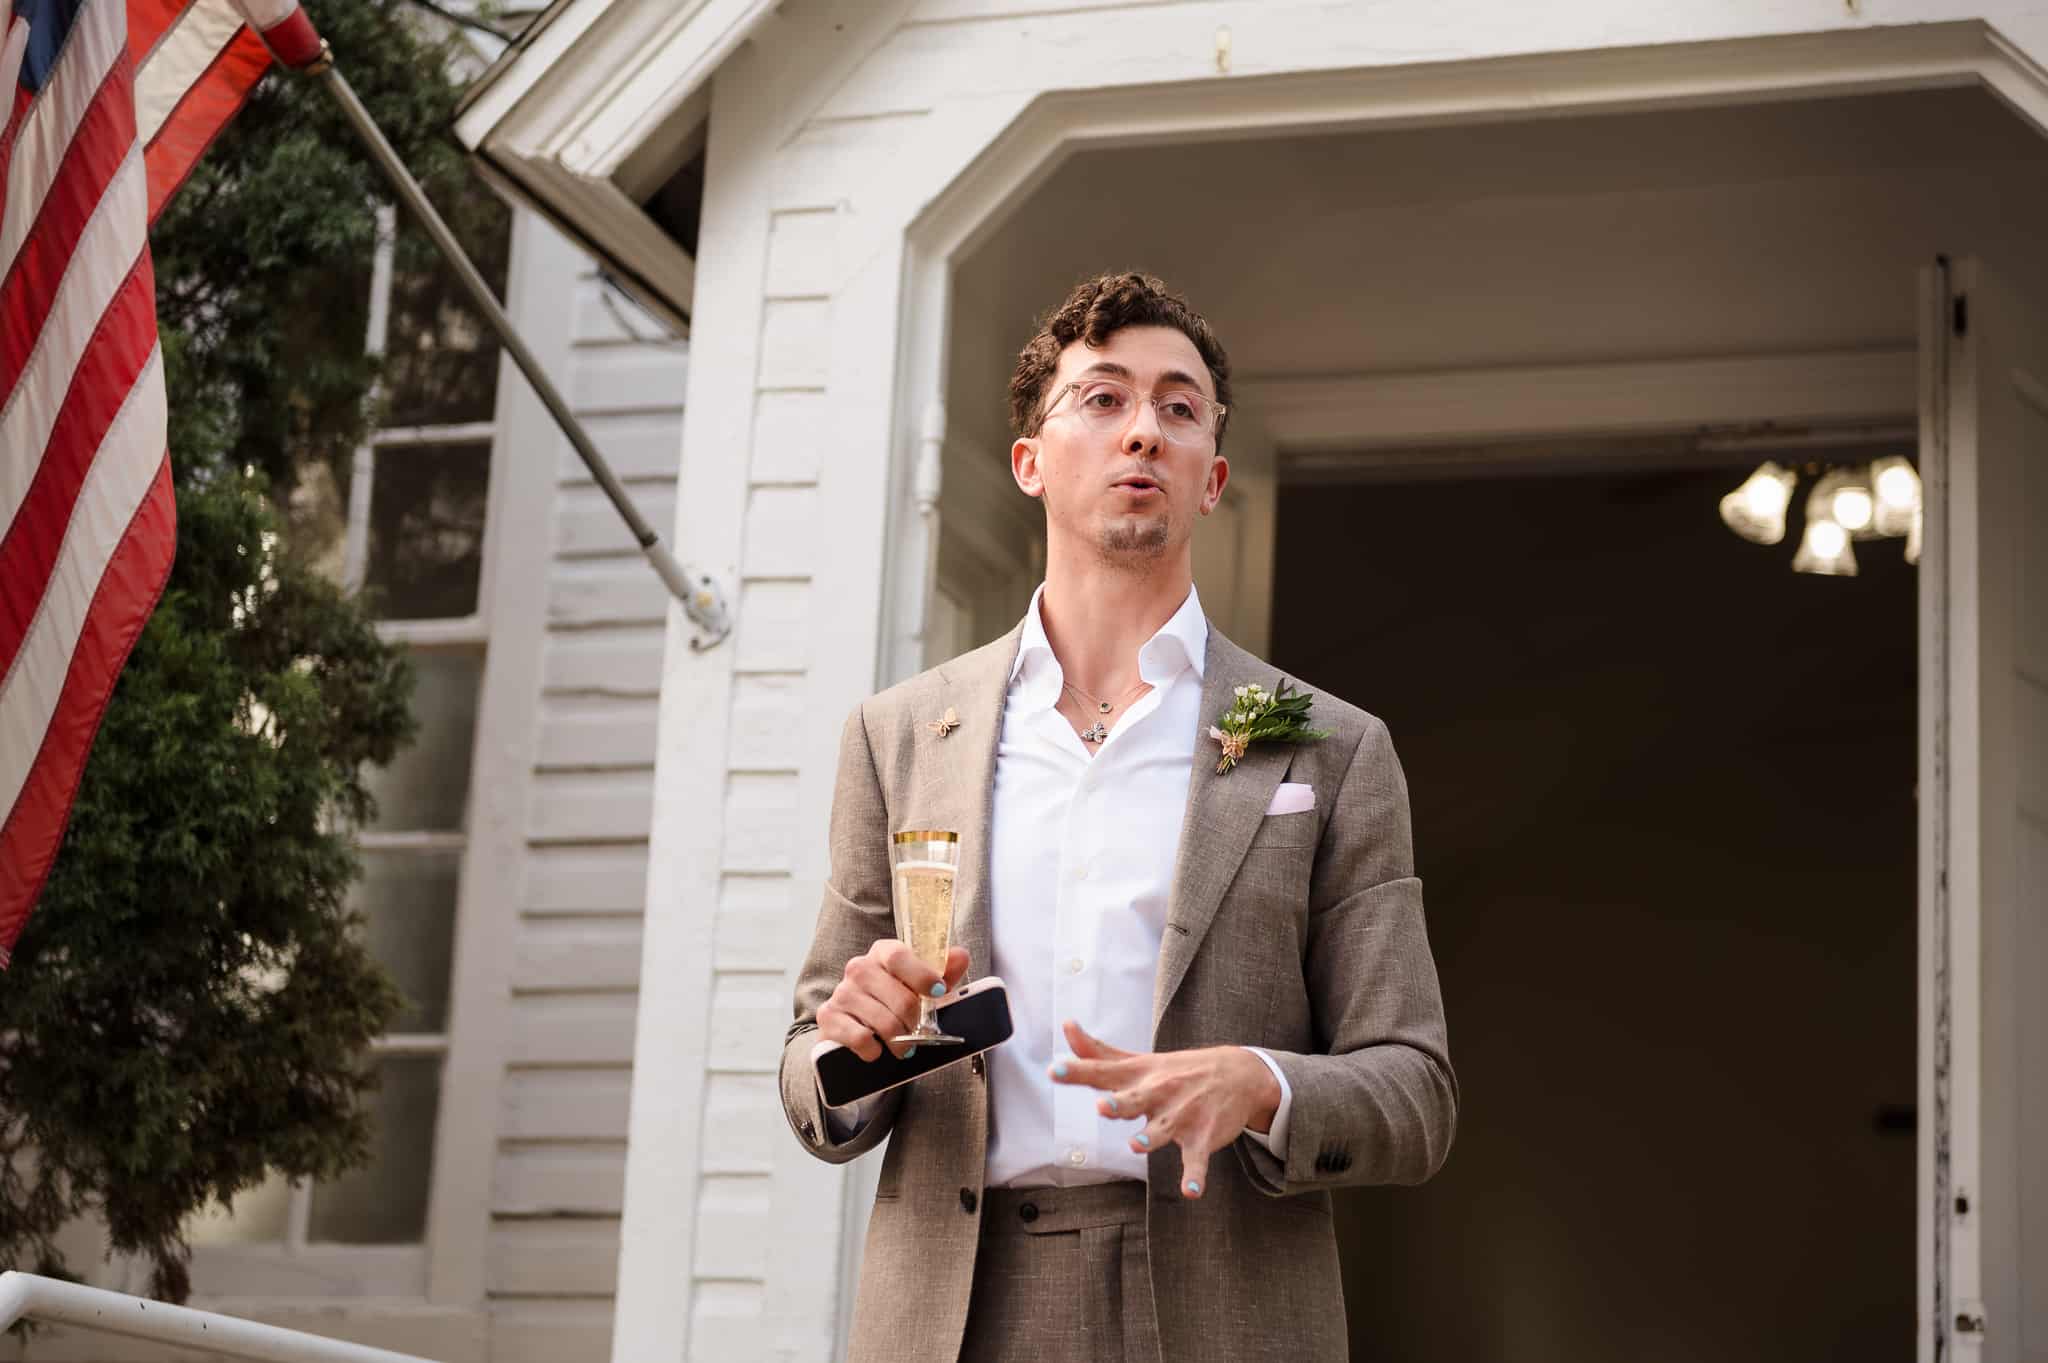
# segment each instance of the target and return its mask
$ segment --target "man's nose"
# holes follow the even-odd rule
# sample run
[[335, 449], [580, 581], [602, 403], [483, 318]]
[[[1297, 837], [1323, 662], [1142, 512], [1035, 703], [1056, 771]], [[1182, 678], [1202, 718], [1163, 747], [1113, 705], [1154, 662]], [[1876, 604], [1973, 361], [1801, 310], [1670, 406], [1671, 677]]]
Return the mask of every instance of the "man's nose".
[[1155, 454], [1160, 450], [1163, 438], [1156, 409], [1150, 401], [1139, 401], [1132, 420], [1124, 435], [1122, 447], [1126, 454]]

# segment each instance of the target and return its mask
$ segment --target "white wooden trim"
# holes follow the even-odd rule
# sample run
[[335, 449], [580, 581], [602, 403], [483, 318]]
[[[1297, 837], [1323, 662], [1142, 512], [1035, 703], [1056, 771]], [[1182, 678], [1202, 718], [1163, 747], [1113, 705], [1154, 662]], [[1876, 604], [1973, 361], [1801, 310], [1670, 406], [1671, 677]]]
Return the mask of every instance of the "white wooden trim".
[[[694, 628], [668, 603], [646, 886], [612, 1356], [619, 1363], [688, 1358], [695, 1244], [715, 962], [715, 929], [725, 830], [724, 792], [738, 639], [701, 653], [689, 647]], [[745, 52], [727, 64], [733, 78], [714, 92], [718, 114], [710, 123], [710, 157], [725, 169], [706, 185], [699, 244], [722, 265], [698, 280], [693, 311], [725, 341], [692, 356], [686, 380], [680, 478], [691, 494], [678, 499], [671, 543], [694, 565], [725, 583], [737, 582], [741, 561], [751, 437], [760, 348], [770, 162], [752, 143], [773, 93], [748, 83]]]
[[1945, 266], [1928, 266], [1920, 278], [1919, 445], [1918, 466], [1923, 488], [1923, 538], [1917, 585], [1917, 949], [1916, 1230], [1916, 1360], [1931, 1363], [1947, 1355], [1953, 1313], [1948, 1258], [1953, 1193], [1950, 1160], [1950, 1038], [1953, 1018], [1949, 950], [1949, 887], [1951, 744], [1948, 728], [1950, 599], [1948, 459], [1948, 333], [1951, 298]]
[[[409, 620], [379, 620], [376, 625], [379, 636], [387, 641], [401, 642], [418, 649], [481, 647], [487, 643], [491, 633], [483, 613], [466, 617], [445, 619]], [[479, 607], [481, 613], [488, 598], [488, 586], [492, 575], [491, 554], [486, 550], [479, 586]], [[492, 534], [487, 512], [485, 532], [486, 542], [490, 541]], [[494, 468], [494, 482], [498, 473]]]
[[486, 134], [513, 111], [584, 35], [613, 7], [617, 0], [576, 0], [534, 21], [542, 26], [531, 37], [526, 37], [477, 82], [474, 91], [466, 97], [455, 124], [456, 135], [470, 150], [477, 150]]
[[[532, 550], [549, 542], [554, 504], [556, 431], [539, 400], [506, 356], [501, 359], [494, 423], [503, 436], [494, 445], [478, 626], [489, 639], [478, 701], [466, 849], [460, 871], [448, 1022], [448, 1045], [436, 1131], [427, 1233], [431, 1253], [426, 1298], [436, 1304], [473, 1305], [484, 1297], [498, 1101], [508, 1030], [504, 1024], [513, 963], [520, 869], [523, 865], [527, 797], [537, 741], [545, 615], [535, 604], [545, 598], [550, 555]], [[552, 314], [560, 279], [572, 277], [579, 263], [569, 245], [526, 212], [514, 213], [507, 309], [516, 320], [530, 321]], [[524, 328], [543, 365], [557, 375], [568, 370], [567, 328], [531, 325]]]
[[1303, 378], [1245, 378], [1234, 384], [1242, 403], [1255, 404], [1283, 456], [1307, 451], [1399, 447], [1564, 434], [1587, 436], [1695, 431], [1701, 427], [1757, 428], [1766, 423], [1789, 429], [1855, 423], [1896, 428], [1913, 414], [1916, 353], [1905, 349], [1520, 367]]
[[419, 446], [490, 442], [496, 434], [496, 421], [385, 428], [374, 431], [369, 442], [380, 452]]

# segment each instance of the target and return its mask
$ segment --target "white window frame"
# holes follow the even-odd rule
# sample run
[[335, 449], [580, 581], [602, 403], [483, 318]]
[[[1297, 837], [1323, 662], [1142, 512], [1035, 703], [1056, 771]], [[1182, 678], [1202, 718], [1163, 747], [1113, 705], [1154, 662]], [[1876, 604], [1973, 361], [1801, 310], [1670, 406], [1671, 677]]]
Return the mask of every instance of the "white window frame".
[[[310, 1240], [313, 1182], [292, 1180], [284, 1234], [276, 1240], [194, 1245], [192, 1266], [198, 1286], [231, 1288], [234, 1297], [291, 1298], [353, 1297], [429, 1298], [437, 1227], [447, 1219], [439, 1204], [444, 1126], [455, 1113], [448, 1099], [448, 1057], [454, 1048], [455, 988], [475, 839], [466, 829], [438, 831], [362, 829], [355, 836], [361, 851], [451, 851], [460, 853], [450, 969], [450, 1000], [442, 1030], [385, 1034], [369, 1043], [373, 1059], [432, 1056], [442, 1059], [424, 1229], [420, 1241], [395, 1244], [358, 1244]], [[494, 527], [501, 470], [497, 419], [374, 429], [354, 452], [343, 545], [342, 584], [350, 593], [362, 589], [367, 571], [369, 522], [377, 459], [432, 444], [475, 444], [489, 449], [485, 519], [476, 605], [465, 617], [375, 621], [379, 637], [422, 651], [470, 653], [479, 657], [477, 728], [482, 729], [482, 694], [488, 669], [494, 555], [500, 539]], [[393, 206], [379, 206], [365, 351], [383, 355], [388, 342], [398, 223]], [[493, 412], [510, 375], [501, 365], [493, 398]], [[471, 792], [477, 788], [476, 755], [473, 748]], [[482, 1122], [488, 1140], [489, 1114]]]

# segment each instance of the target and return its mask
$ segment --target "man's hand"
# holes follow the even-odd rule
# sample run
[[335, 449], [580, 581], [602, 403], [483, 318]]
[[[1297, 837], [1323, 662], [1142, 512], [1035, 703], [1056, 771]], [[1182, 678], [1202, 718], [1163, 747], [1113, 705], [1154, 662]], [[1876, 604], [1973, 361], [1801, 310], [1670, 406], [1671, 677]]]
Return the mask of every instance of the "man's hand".
[[[898, 939], [880, 939], [867, 952], [848, 961], [840, 982], [816, 1013], [817, 1029], [822, 1038], [839, 1042], [868, 1062], [880, 1058], [885, 1039], [912, 1031], [918, 1023], [921, 998], [935, 998], [950, 992], [965, 975], [970, 957], [963, 947], [950, 948], [943, 979]], [[888, 1049], [899, 1058], [914, 1047], [889, 1041]]]
[[1240, 1045], [1160, 1053], [1129, 1053], [1094, 1039], [1072, 1020], [1063, 1027], [1074, 1056], [1054, 1062], [1051, 1073], [1055, 1083], [1084, 1085], [1106, 1092], [1097, 1107], [1104, 1116], [1147, 1120], [1129, 1147], [1136, 1153], [1149, 1153], [1170, 1142], [1181, 1146], [1182, 1195], [1198, 1199], [1206, 1188], [1208, 1156], [1232, 1143], [1243, 1130], [1269, 1131], [1281, 1098], [1281, 1089], [1265, 1063]]

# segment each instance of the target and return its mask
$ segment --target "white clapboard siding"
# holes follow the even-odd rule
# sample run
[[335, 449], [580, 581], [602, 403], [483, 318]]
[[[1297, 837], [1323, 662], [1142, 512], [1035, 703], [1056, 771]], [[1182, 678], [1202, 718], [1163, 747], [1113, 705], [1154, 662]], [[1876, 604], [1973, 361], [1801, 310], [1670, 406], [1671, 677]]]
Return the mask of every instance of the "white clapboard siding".
[[533, 1068], [509, 1071], [501, 1088], [498, 1132], [503, 1140], [537, 1143], [546, 1141], [575, 1142], [615, 1139], [625, 1130], [630, 1093], [630, 1070], [624, 1066], [612, 1068], [559, 1069]]
[[529, 847], [520, 909], [525, 913], [547, 915], [580, 914], [612, 915], [641, 912], [644, 902], [646, 848], [634, 845], [583, 846], [566, 844]]
[[[561, 558], [630, 557], [640, 561], [641, 552], [627, 525], [601, 488], [592, 483], [562, 488], [557, 501], [555, 552]], [[624, 485], [636, 509], [665, 538], [674, 518], [674, 483], [672, 477], [657, 480], [637, 479]]]
[[602, 1145], [521, 1147], [512, 1145], [499, 1151], [493, 1177], [492, 1192], [493, 1211], [500, 1216], [616, 1216], [622, 1208], [626, 1145], [621, 1141]]
[[658, 691], [665, 632], [659, 622], [631, 625], [556, 631], [546, 640], [542, 674], [543, 694], [551, 697], [582, 695], [605, 697], [655, 697]]
[[512, 1067], [584, 1066], [621, 1066], [631, 1064], [636, 997], [632, 994], [514, 996], [508, 1011], [508, 1062]]
[[[585, 430], [615, 475], [622, 480], [636, 485], [648, 480], [674, 480], [679, 466], [682, 424], [679, 408], [609, 414], [584, 414]], [[595, 487], [594, 479], [565, 437], [557, 443], [557, 477], [565, 488]], [[667, 524], [658, 524], [656, 528], [667, 531]]]
[[528, 834], [534, 841], [610, 841], [645, 838], [651, 820], [653, 779], [650, 768], [611, 771], [543, 770], [536, 773], [529, 807]]
[[547, 609], [550, 628], [568, 629], [635, 624], [659, 626], [665, 621], [670, 598], [666, 588], [641, 556], [558, 561], [549, 583]]
[[[505, 1011], [507, 1069], [501, 1079], [485, 1280], [492, 1305], [491, 1363], [608, 1358], [618, 1260], [657, 721], [668, 598], [619, 516], [564, 440], [559, 447], [534, 765], [527, 795], [526, 846]], [[635, 339], [660, 335], [651, 321], [589, 274], [563, 280], [554, 297], [574, 297], [571, 402], [639, 510], [666, 539], [674, 521], [686, 362], [681, 346]]]
[[610, 1354], [613, 1308], [608, 1300], [514, 1301], [492, 1312], [491, 1363], [567, 1363], [571, 1360], [605, 1360]]
[[609, 1297], [615, 1288], [619, 1245], [619, 1223], [609, 1218], [576, 1219], [499, 1217], [490, 1232], [486, 1270], [487, 1290], [498, 1297]]
[[546, 697], [542, 702], [536, 762], [541, 769], [597, 768], [648, 768], [656, 736], [657, 706], [654, 696], [628, 698], [577, 694]]
[[620, 921], [575, 917], [525, 921], [516, 942], [513, 987], [516, 993], [632, 993], [637, 989], [642, 933], [638, 918]]

